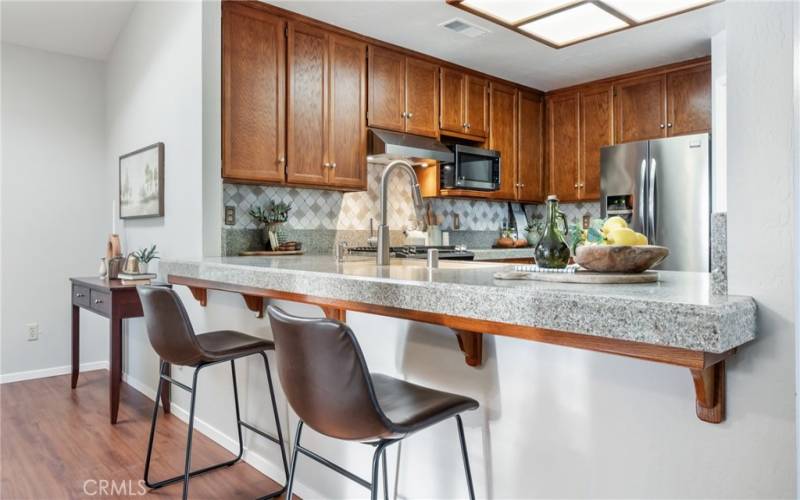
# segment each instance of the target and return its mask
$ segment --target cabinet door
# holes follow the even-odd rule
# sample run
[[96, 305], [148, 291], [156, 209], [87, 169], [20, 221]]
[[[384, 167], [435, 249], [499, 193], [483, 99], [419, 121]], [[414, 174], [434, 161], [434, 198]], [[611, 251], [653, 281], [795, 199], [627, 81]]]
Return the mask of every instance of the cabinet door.
[[616, 132], [616, 143], [653, 139], [666, 136], [665, 97], [665, 79], [663, 75], [655, 75], [616, 83], [614, 89]]
[[287, 59], [288, 71], [287, 98], [287, 182], [294, 183], [324, 185], [327, 181], [328, 169], [325, 165], [329, 162], [326, 149], [328, 133], [328, 36], [325, 31], [304, 24], [289, 22]]
[[500, 167], [500, 189], [493, 193], [493, 198], [507, 200], [515, 200], [517, 171], [516, 167], [517, 149], [517, 92], [515, 88], [493, 83], [491, 87], [490, 130], [490, 148], [499, 151], [501, 156]]
[[710, 64], [700, 66], [667, 74], [667, 132], [669, 136], [706, 132], [710, 130], [711, 112], [711, 71]]
[[613, 144], [612, 111], [613, 94], [610, 86], [580, 90], [580, 164], [581, 168], [579, 179], [580, 198], [584, 200], [598, 200], [600, 196], [600, 148]]
[[466, 113], [466, 133], [478, 137], [487, 137], [489, 130], [489, 124], [488, 120], [489, 110], [489, 84], [488, 80], [469, 75], [466, 77], [466, 103], [465, 107]]
[[366, 44], [346, 37], [330, 34], [329, 134], [328, 149], [328, 160], [331, 165], [328, 171], [328, 184], [337, 187], [366, 188]]
[[438, 136], [439, 69], [437, 65], [420, 59], [406, 57], [406, 104], [405, 108], [407, 112], [406, 121], [406, 132], [419, 135], [434, 137]]
[[369, 115], [368, 120], [369, 126], [404, 132], [405, 120], [405, 55], [378, 47], [370, 46], [368, 70], [369, 74], [368, 92], [369, 98]]
[[229, 180], [284, 183], [285, 137], [285, 104], [284, 95], [285, 55], [284, 20], [274, 16], [225, 1], [223, 5], [222, 24], [222, 177]]
[[578, 199], [578, 188], [580, 149], [579, 119], [580, 113], [579, 96], [578, 92], [548, 97], [546, 103], [547, 169], [549, 181], [550, 194], [555, 194], [563, 201], [573, 201]]
[[446, 131], [461, 133], [465, 133], [466, 114], [465, 111], [465, 95], [466, 77], [464, 73], [448, 68], [441, 68], [441, 75], [440, 122], [440, 129]]
[[518, 120], [517, 189], [517, 200], [525, 202], [544, 201], [543, 184], [543, 100], [541, 96], [525, 92], [519, 92]]

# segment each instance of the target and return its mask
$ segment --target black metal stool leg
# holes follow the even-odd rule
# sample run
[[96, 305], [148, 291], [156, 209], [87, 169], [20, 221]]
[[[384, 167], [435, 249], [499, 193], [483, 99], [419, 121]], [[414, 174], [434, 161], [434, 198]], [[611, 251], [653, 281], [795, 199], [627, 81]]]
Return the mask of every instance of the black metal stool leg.
[[387, 462], [386, 451], [384, 450], [382, 457], [383, 478], [384, 500], [389, 500], [388, 476], [388, 471]]
[[237, 462], [243, 455], [243, 436], [241, 422], [239, 402], [238, 393], [237, 380], [235, 368], [235, 360], [230, 360], [231, 367], [233, 391], [234, 395], [235, 409], [237, 428], [238, 435], [239, 449], [236, 459]]
[[475, 496], [467, 450], [465, 440], [462, 420], [460, 415], [456, 415], [455, 417], [457, 424], [461, 450], [465, 471], [470, 500], [475, 500]]
[[192, 441], [193, 433], [195, 406], [196, 408], [197, 381], [198, 375], [201, 367], [199, 365], [194, 371], [190, 404], [189, 420], [186, 452], [184, 476], [183, 477], [183, 500], [187, 500], [190, 474]]
[[[290, 473], [285, 448], [285, 442], [283, 438], [279, 415], [275, 395], [273, 382], [271, 376], [269, 361], [265, 352], [262, 352], [261, 355], [264, 361], [265, 368], [272, 408], [276, 427], [277, 437], [277, 443], [280, 448], [286, 481], [288, 482]], [[258, 499], [259, 500], [265, 500], [276, 497], [282, 494], [287, 490], [285, 485], [279, 490]]]
[[152, 452], [158, 412], [159, 403], [162, 390], [163, 382], [161, 377], [164, 373], [165, 369], [165, 363], [161, 361], [157, 388], [153, 413], [151, 423], [151, 427], [149, 435], [148, 445], [145, 464], [144, 479], [146, 485], [151, 488], [155, 487], [149, 480], [149, 471]]
[[292, 500], [292, 495], [293, 483], [296, 471], [299, 448], [300, 448], [300, 441], [303, 425], [302, 420], [298, 422], [296, 431], [294, 449], [292, 455], [291, 465], [286, 490], [285, 500]]
[[371, 487], [371, 500], [377, 500], [378, 498], [380, 460], [385, 452], [385, 448], [393, 441], [385, 441], [377, 444], [373, 457]]

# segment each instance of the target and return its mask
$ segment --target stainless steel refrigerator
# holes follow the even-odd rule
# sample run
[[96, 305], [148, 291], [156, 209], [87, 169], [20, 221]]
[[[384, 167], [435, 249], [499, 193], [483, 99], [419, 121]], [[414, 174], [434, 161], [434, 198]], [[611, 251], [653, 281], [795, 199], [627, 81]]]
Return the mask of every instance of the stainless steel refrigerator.
[[626, 219], [633, 229], [646, 235], [650, 243], [669, 247], [670, 255], [658, 268], [666, 270], [709, 272], [710, 266], [710, 226], [711, 194], [710, 141], [708, 133], [629, 143], [606, 147], [601, 149], [601, 211], [603, 217], [619, 215]]

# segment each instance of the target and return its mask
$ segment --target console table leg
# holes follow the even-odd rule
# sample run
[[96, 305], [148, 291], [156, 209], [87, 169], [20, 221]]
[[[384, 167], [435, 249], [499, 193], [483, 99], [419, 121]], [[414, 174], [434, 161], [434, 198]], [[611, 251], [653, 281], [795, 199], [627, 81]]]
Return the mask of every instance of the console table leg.
[[79, 360], [80, 343], [79, 341], [80, 335], [79, 331], [80, 327], [80, 307], [73, 305], [72, 308], [71, 343], [71, 387], [72, 389], [76, 388], [79, 374], [80, 361]]
[[122, 320], [113, 316], [110, 321], [110, 363], [109, 386], [110, 420], [112, 424], [116, 423], [119, 409], [120, 391], [122, 372]]

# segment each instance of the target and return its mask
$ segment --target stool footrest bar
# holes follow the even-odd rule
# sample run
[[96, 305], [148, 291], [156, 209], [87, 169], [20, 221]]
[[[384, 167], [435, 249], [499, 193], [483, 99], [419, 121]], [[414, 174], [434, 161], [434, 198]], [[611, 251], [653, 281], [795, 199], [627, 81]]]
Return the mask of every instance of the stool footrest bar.
[[163, 374], [159, 375], [163, 381], [164, 380], [179, 387], [184, 390], [190, 393], [194, 392], [193, 391], [190, 387], [182, 383], [177, 381], [173, 378], [167, 375]]
[[367, 489], [371, 489], [372, 487], [371, 483], [356, 475], [336, 464], [312, 451], [305, 448], [299, 445], [296, 445], [298, 451], [321, 464], [359, 484]]
[[248, 423], [243, 421], [238, 421], [239, 425], [277, 444], [280, 444], [280, 441], [275, 437], [255, 427]]

